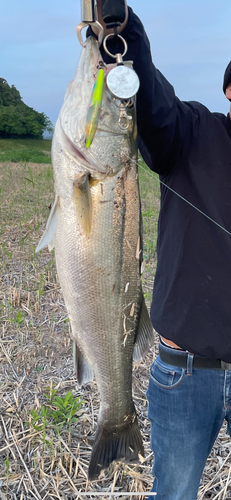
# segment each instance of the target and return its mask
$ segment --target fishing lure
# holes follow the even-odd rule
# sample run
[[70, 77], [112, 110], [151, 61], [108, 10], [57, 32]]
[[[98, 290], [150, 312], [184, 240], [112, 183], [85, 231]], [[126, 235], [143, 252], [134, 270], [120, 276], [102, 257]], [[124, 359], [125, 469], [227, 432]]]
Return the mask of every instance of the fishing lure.
[[97, 77], [93, 87], [90, 101], [89, 108], [87, 113], [85, 129], [85, 140], [86, 148], [89, 148], [94, 138], [98, 125], [100, 114], [101, 105], [104, 79], [104, 71], [101, 67], [98, 71]]

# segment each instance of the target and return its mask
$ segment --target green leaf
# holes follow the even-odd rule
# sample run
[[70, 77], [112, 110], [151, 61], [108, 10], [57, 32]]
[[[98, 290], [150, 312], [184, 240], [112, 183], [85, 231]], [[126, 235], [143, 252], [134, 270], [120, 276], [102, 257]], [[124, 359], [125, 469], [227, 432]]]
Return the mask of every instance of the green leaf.
[[71, 391], [69, 391], [66, 395], [63, 403], [64, 405], [65, 408], [70, 402], [71, 401], [73, 400], [73, 396]]
[[21, 313], [19, 309], [17, 315], [16, 320], [19, 324], [20, 323], [23, 321], [21, 317]]
[[41, 430], [41, 426], [38, 426], [33, 423], [32, 422], [32, 426], [33, 426], [35, 430], [40, 431]]

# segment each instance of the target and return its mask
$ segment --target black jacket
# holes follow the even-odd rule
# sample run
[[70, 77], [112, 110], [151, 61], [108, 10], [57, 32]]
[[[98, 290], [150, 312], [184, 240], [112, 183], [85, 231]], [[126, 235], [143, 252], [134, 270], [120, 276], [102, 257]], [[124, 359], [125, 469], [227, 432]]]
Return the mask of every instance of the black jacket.
[[[154, 328], [160, 334], [193, 353], [219, 359], [231, 363], [231, 122], [229, 116], [211, 112], [198, 102], [182, 102], [175, 95], [174, 89], [152, 63], [149, 42], [141, 22], [129, 8], [129, 22], [123, 33], [128, 45], [128, 52], [125, 59], [134, 61], [134, 68], [140, 79], [140, 89], [137, 96], [137, 119], [140, 151], [148, 166], [159, 174], [162, 181], [188, 201], [191, 205], [179, 197], [165, 186], [161, 185], [161, 206], [159, 218], [157, 252], [158, 259], [151, 310], [151, 318]], [[192, 204], [224, 228], [227, 232], [192, 207]]]

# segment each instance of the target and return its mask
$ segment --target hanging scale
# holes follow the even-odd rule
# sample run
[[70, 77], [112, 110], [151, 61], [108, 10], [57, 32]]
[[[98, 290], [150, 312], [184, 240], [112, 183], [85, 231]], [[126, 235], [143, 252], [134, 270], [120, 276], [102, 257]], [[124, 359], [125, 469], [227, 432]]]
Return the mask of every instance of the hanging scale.
[[103, 41], [104, 50], [108, 55], [116, 60], [117, 65], [108, 73], [107, 78], [107, 86], [111, 94], [117, 99], [124, 100], [128, 100], [135, 96], [139, 88], [139, 79], [135, 71], [131, 68], [124, 64], [123, 58], [127, 51], [127, 43], [121, 35], [116, 34], [122, 41], [124, 46], [124, 50], [123, 54], [119, 53], [113, 55], [108, 49], [106, 43], [109, 37], [115, 36], [114, 33], [107, 35]]

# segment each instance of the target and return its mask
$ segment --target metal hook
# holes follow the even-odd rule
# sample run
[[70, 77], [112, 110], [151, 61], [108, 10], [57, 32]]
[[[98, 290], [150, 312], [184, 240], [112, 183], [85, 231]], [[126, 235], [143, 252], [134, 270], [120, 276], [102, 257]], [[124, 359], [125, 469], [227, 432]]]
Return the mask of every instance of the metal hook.
[[81, 18], [82, 20], [78, 26], [77, 25], [76, 31], [78, 39], [81, 45], [84, 46], [84, 45], [81, 34], [81, 30], [87, 26], [91, 26], [97, 29], [99, 34], [98, 35], [98, 41], [99, 45], [101, 45], [103, 38], [104, 30], [102, 26], [96, 19], [96, 14], [95, 1], [93, 0], [81, 0]]
[[92, 26], [96, 28], [98, 31], [98, 41], [99, 45], [101, 45], [103, 38], [104, 30], [101, 24], [97, 21], [90, 22], [84, 21], [83, 21], [77, 26], [76, 31], [76, 33], [79, 41], [82, 46], [84, 46], [84, 43], [82, 39], [81, 30], [86, 27], [88, 26]]
[[133, 117], [129, 115], [126, 110], [126, 104], [125, 106], [122, 102], [119, 107], [119, 116], [118, 123], [119, 127], [123, 130], [127, 130], [129, 129], [132, 118]]

